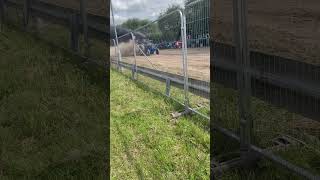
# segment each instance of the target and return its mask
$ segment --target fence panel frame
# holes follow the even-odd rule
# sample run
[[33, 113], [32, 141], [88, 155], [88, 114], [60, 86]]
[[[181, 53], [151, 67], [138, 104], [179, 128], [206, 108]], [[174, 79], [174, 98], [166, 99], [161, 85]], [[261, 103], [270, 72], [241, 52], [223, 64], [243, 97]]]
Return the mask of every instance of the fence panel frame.
[[[185, 22], [186, 35], [187, 59], [189, 54], [192, 54], [191, 48], [198, 49], [203, 49], [210, 48], [209, 21], [210, 13], [210, 0], [195, 0], [185, 5], [183, 10]], [[188, 74], [188, 91], [189, 93], [193, 91], [195, 86], [199, 86], [198, 87], [203, 90], [195, 95], [199, 96], [199, 98], [203, 98], [210, 101], [209, 95], [210, 93], [210, 76], [199, 80], [197, 78], [193, 78], [191, 74]], [[188, 102], [190, 107], [188, 107], [189, 111], [198, 115], [205, 119], [210, 120], [210, 115], [204, 113], [199, 110], [205, 107], [210, 107], [210, 103], [206, 104], [209, 106], [203, 105], [197, 106], [196, 104], [192, 104], [192, 102]], [[207, 60], [202, 58], [198, 55], [197, 58], [201, 58], [201, 61], [206, 61], [210, 64], [210, 57]], [[187, 67], [192, 63], [188, 61]], [[210, 72], [210, 65], [209, 64], [208, 68]], [[208, 82], [206, 78], [209, 78]], [[209, 52], [210, 55], [210, 49]]]
[[[249, 158], [248, 154], [250, 150], [254, 157], [255, 156], [263, 157], [270, 160], [288, 170], [302, 177], [309, 179], [320, 179], [320, 176], [312, 173], [298, 166], [291, 163], [270, 151], [266, 149], [262, 149], [252, 144], [252, 131], [253, 131], [251, 115], [249, 98], [251, 97], [251, 86], [250, 79], [252, 74], [255, 75], [252, 71], [250, 65], [250, 52], [248, 46], [247, 31], [248, 33], [247, 20], [247, 15], [248, 11], [247, 6], [247, 0], [233, 0], [233, 16], [234, 24], [233, 29], [236, 42], [236, 63], [238, 67], [234, 69], [238, 73], [237, 85], [240, 90], [240, 96], [241, 100], [239, 102], [240, 116], [240, 120], [242, 124], [240, 127], [240, 136], [224, 128], [214, 124], [213, 129], [239, 142], [240, 142], [240, 151], [242, 151], [241, 155], [242, 160], [241, 164], [246, 165], [248, 162], [242, 162], [245, 160]], [[228, 68], [228, 63], [223, 63], [210, 60], [212, 61], [214, 66]], [[213, 44], [216, 46], [216, 42], [214, 40]], [[213, 51], [216, 56], [215, 49], [213, 50]]]
[[[135, 38], [134, 33], [135, 33], [144, 28], [149, 26], [150, 25], [175, 13], [178, 13], [180, 18], [180, 29], [182, 46], [181, 51], [181, 58], [182, 62], [181, 62], [183, 74], [184, 84], [183, 82], [184, 98], [184, 102], [183, 102], [185, 114], [191, 112], [193, 112], [192, 111], [189, 106], [189, 92], [188, 73], [187, 66], [188, 68], [187, 52], [187, 48], [186, 27], [186, 18], [183, 10], [177, 10], [173, 11], [168, 14], [149, 23], [136, 29], [129, 32], [118, 37], [116, 32], [116, 38], [117, 44], [119, 43], [119, 39], [120, 39], [128, 35], [130, 35], [133, 42], [135, 42]], [[138, 72], [139, 72], [137, 67], [136, 60], [136, 50], [135, 52], [136, 45], [133, 46], [135, 60], [134, 64], [132, 68], [132, 76], [134, 79], [137, 78]], [[118, 63], [121, 69], [121, 52], [120, 48], [118, 48], [119, 54], [119, 59]], [[114, 20], [114, 13], [112, 8], [112, 17]], [[144, 53], [145, 52], [142, 52], [145, 57], [148, 58]], [[116, 31], [116, 27], [115, 30]]]

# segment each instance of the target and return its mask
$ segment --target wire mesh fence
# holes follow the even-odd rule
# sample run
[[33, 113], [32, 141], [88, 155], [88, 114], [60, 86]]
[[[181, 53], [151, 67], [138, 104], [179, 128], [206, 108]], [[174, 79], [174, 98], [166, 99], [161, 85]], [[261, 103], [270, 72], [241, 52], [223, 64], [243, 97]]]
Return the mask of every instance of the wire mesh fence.
[[[92, 9], [92, 4], [86, 0], [65, 2], [61, 1], [45, 0], [47, 1], [35, 0], [26, 0], [22, 1], [10, 0], [1, 0], [1, 6], [4, 10], [2, 18], [2, 22], [12, 25], [32, 34], [36, 37], [46, 41], [51, 44], [66, 50], [74, 52], [81, 56], [89, 58], [97, 63], [102, 65], [106, 60], [109, 57], [105, 50], [107, 37], [106, 31], [108, 22], [106, 16], [107, 12], [102, 13], [101, 9], [97, 10]], [[93, 10], [96, 14], [91, 14]], [[107, 7], [101, 8], [106, 10]], [[90, 5], [91, 9], [87, 6]]]
[[227, 0], [223, 1], [213, 1], [211, 5], [210, 20], [210, 34], [212, 42], [211, 43], [211, 60], [210, 62], [212, 67], [211, 92], [211, 116], [214, 129], [224, 133], [225, 136], [221, 136], [217, 133], [214, 134], [215, 139], [213, 143], [213, 166], [215, 177], [228, 168], [224, 169], [223, 163], [228, 164], [230, 161], [232, 163], [233, 159], [240, 156], [239, 136], [240, 132], [240, 123], [239, 118], [240, 114], [239, 109], [239, 98], [240, 94], [237, 82], [237, 71], [230, 71], [230, 67], [226, 66], [227, 62], [236, 63], [236, 50], [235, 52], [236, 41], [234, 35], [234, 28], [235, 28], [233, 15], [234, 13], [233, 4], [234, 0]]
[[189, 91], [193, 92], [190, 96], [190, 101], [189, 106], [198, 113], [205, 117], [209, 117], [210, 111], [210, 57], [210, 47], [209, 24], [210, 0], [199, 0], [197, 1], [193, 1], [186, 5], [184, 11], [186, 19], [186, 37], [187, 41], [188, 69], [188, 75]]
[[233, 32], [234, 27], [233, 12], [233, 0], [227, 0], [225, 1], [214, 1], [212, 6], [213, 6], [211, 14], [212, 20], [211, 18], [212, 29], [210, 29], [213, 44], [212, 51], [211, 62], [213, 66], [213, 78], [211, 81], [213, 88], [211, 94], [213, 102], [212, 113], [214, 117], [213, 122], [214, 126], [222, 127], [236, 134], [239, 134], [239, 112], [238, 108], [239, 96], [239, 90], [237, 86], [237, 71], [227, 71], [231, 68], [224, 68], [224, 65], [229, 62], [235, 63], [236, 55], [235, 48], [235, 42]]
[[[120, 64], [130, 70], [133, 78], [163, 93], [169, 97], [184, 105], [186, 111], [196, 113], [208, 119], [210, 110], [209, 105], [210, 90], [209, 85], [210, 80], [209, 75], [210, 69], [209, 26], [208, 22], [209, 14], [209, 0], [196, 1], [186, 5], [184, 9], [178, 9], [162, 14], [155, 21], [119, 36], [118, 38], [118, 47], [111, 47], [111, 51], [119, 56], [113, 58], [114, 64]], [[121, 53], [116, 53], [115, 48], [119, 49]], [[116, 42], [116, 39], [110, 41]]]
[[[184, 21], [181, 10], [175, 10], [146, 25], [126, 34], [119, 36], [118, 41], [118, 50], [119, 48], [121, 58], [118, 58], [118, 61], [130, 70], [134, 78], [157, 90], [159, 90], [169, 96], [181, 103], [184, 103], [185, 99], [183, 86], [184, 78], [184, 65], [183, 30], [182, 26]], [[172, 82], [176, 82], [177, 87], [171, 86]]]
[[[255, 3], [248, 1], [248, 46], [251, 53], [250, 60], [252, 69], [257, 69], [265, 75], [266, 79], [258, 78], [252, 79], [253, 96], [259, 97], [259, 99], [251, 99], [253, 118], [253, 135], [255, 138], [252, 143], [260, 147], [267, 148], [273, 148], [276, 154], [284, 149], [288, 152], [280, 156], [291, 162], [309, 170], [314, 173], [320, 174], [320, 171], [308, 165], [310, 163], [315, 163], [313, 159], [320, 159], [320, 142], [319, 101], [319, 75], [319, 56], [316, 52], [319, 46], [319, 41], [314, 41], [319, 35], [314, 29], [314, 24], [317, 20], [312, 7], [314, 2], [310, 1], [287, 1], [277, 2], [278, 6], [274, 7], [271, 1], [258, 1]], [[304, 164], [300, 164], [298, 159], [291, 158], [289, 154], [295, 154], [308, 163]], [[261, 24], [261, 19], [264, 19], [264, 25]], [[285, 145], [278, 142], [285, 141]], [[268, 28], [262, 27], [267, 24]], [[282, 13], [278, 12], [282, 9]]]
[[[221, 131], [228, 130], [229, 134], [225, 132], [230, 138], [234, 134], [240, 142], [240, 152], [253, 151], [278, 163], [298, 174], [310, 179], [319, 177], [311, 174], [320, 174], [319, 170], [315, 164], [319, 163], [319, 146], [319, 68], [317, 64], [317, 56], [315, 52], [320, 43], [313, 40], [319, 36], [315, 30], [317, 19], [314, 13], [316, 10], [312, 1], [248, 1], [244, 0], [236, 1], [229, 1], [215, 1], [212, 16], [214, 42], [213, 49], [214, 55], [212, 61], [214, 68], [214, 89], [212, 93], [214, 101], [214, 126]], [[245, 157], [246, 152], [240, 156]]]

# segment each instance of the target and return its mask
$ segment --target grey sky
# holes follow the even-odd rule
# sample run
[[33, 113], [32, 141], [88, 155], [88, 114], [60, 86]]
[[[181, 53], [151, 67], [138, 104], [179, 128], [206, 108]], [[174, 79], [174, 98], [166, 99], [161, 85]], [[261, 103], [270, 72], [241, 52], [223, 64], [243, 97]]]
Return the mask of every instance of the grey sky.
[[156, 19], [159, 14], [166, 9], [169, 5], [174, 4], [178, 4], [182, 5], [184, 1], [185, 0], [112, 0], [112, 4], [114, 9], [114, 13], [115, 19], [116, 24], [120, 24], [129, 18], [134, 18], [149, 19], [153, 20]]

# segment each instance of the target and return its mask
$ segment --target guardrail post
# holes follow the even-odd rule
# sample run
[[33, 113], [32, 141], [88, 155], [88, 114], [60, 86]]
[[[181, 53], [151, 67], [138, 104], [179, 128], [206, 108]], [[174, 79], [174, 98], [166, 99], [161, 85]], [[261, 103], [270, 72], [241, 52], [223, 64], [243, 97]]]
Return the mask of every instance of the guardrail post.
[[85, 54], [88, 55], [89, 55], [90, 46], [89, 42], [88, 33], [88, 28], [87, 11], [87, 4], [88, 6], [87, 0], [81, 0], [80, 3], [80, 12], [82, 21], [82, 25], [83, 35], [85, 43]]
[[170, 97], [168, 96], [170, 96], [171, 82], [169, 78], [167, 78], [166, 81], [166, 96]]
[[75, 13], [73, 13], [70, 18], [70, 46], [73, 51], [78, 52], [79, 48], [79, 19], [77, 14]]
[[249, 153], [250, 149], [249, 147], [251, 143], [252, 137], [252, 119], [250, 109], [251, 83], [251, 79], [247, 69], [250, 65], [249, 53], [247, 39], [247, 0], [234, 0], [233, 4], [234, 18], [235, 25], [234, 30], [236, 45], [236, 55], [237, 63], [239, 68], [238, 73], [238, 87], [240, 92], [239, 101], [240, 126], [240, 147], [241, 159], [245, 162], [249, 163], [250, 158]]

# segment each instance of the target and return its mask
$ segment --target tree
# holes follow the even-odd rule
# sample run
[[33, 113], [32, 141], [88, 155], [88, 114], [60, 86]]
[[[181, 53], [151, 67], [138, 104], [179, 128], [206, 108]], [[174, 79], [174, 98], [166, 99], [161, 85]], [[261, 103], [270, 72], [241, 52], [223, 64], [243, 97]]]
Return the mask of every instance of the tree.
[[[130, 19], [121, 24], [121, 27], [129, 30], [130, 31], [135, 31], [134, 34], [137, 35], [141, 33], [143, 38], [142, 39], [146, 39], [152, 40], [156, 42], [160, 39], [161, 33], [160, 31], [157, 23], [153, 23], [149, 20], [145, 19], [132, 18]], [[141, 40], [141, 39], [142, 38], [137, 38]]]
[[182, 8], [178, 5], [170, 5], [164, 12], [160, 14], [158, 23], [160, 31], [161, 31], [161, 39], [164, 41], [175, 41], [180, 40], [181, 32], [181, 21], [180, 16], [177, 10], [181, 10]]
[[136, 30], [136, 29], [141, 27], [149, 23], [150, 23], [150, 21], [146, 19], [130, 18], [132, 19], [129, 19], [123, 23], [122, 22], [121, 27], [126, 28], [130, 30]]

